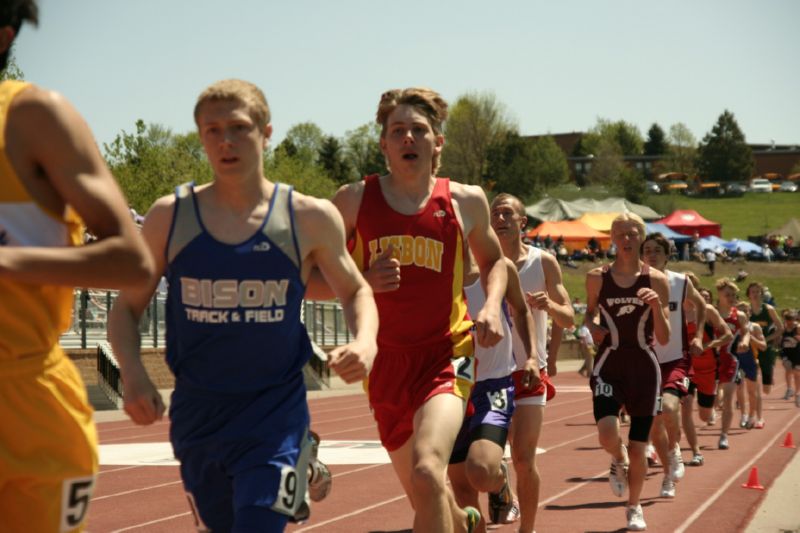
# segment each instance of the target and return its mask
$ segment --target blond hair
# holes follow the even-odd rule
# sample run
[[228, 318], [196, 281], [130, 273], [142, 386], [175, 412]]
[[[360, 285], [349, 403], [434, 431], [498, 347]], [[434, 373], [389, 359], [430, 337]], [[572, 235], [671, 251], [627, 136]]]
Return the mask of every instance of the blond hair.
[[646, 227], [642, 218], [637, 214], [630, 212], [624, 212], [613, 219], [611, 226], [611, 233], [613, 233], [615, 225], [625, 222], [633, 222], [637, 229], [643, 241], [646, 235]]
[[732, 289], [737, 295], [740, 290], [734, 281], [727, 277], [723, 277], [718, 279], [715, 284], [716, 291], [720, 291], [726, 288]]
[[194, 110], [194, 118], [197, 125], [201, 106], [205, 103], [211, 101], [237, 101], [246, 105], [251, 117], [261, 131], [271, 122], [270, 110], [264, 93], [253, 83], [237, 79], [227, 79], [218, 81], [207, 87], [198, 97]]
[[[388, 117], [399, 105], [408, 105], [415, 108], [426, 117], [435, 135], [442, 135], [443, 129], [443, 124], [447, 117], [448, 104], [438, 92], [422, 87], [412, 87], [404, 89], [395, 89], [384, 92], [381, 97], [376, 115], [376, 122], [381, 128], [381, 138], [385, 137]], [[434, 153], [432, 163], [432, 169], [434, 174], [439, 170], [441, 153]]]

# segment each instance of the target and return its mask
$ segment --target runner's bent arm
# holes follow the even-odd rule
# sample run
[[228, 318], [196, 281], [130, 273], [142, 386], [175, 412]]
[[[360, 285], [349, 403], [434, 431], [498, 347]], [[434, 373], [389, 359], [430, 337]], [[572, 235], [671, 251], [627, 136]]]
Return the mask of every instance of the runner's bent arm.
[[378, 315], [372, 290], [347, 252], [344, 237], [345, 233], [341, 215], [331, 202], [297, 194], [295, 198], [301, 250], [306, 249], [311, 262], [309, 270], [316, 266], [325, 278], [328, 284], [341, 303], [348, 325], [355, 336], [353, 341], [330, 352], [329, 364], [348, 384], [363, 379], [368, 375], [377, 351], [376, 340], [378, 325]]
[[695, 355], [699, 355], [703, 350], [703, 340], [704, 328], [706, 321], [706, 302], [688, 278], [686, 280], [686, 300], [694, 307], [696, 322], [696, 332], [693, 339], [689, 339], [690, 345], [690, 350]]
[[763, 334], [762, 328], [756, 323], [752, 323], [752, 329], [750, 337], [751, 339], [751, 343], [755, 348], [761, 352], [767, 349], [767, 343]]
[[733, 335], [730, 329], [717, 310], [712, 304], [706, 304], [706, 321], [709, 322], [716, 332], [722, 332], [722, 334], [717, 336], [704, 345], [704, 349], [716, 349], [729, 343], [733, 339]]
[[506, 295], [506, 299], [514, 317], [514, 323], [518, 330], [520, 338], [527, 355], [525, 367], [519, 370], [524, 370], [523, 384], [529, 388], [539, 387], [540, 379], [538, 357], [534, 350], [536, 345], [535, 329], [532, 314], [527, 304], [521, 285], [518, 272], [514, 263], [506, 258], [508, 281]]
[[651, 282], [651, 289], [658, 296], [654, 299], [645, 287], [638, 292], [646, 297], [639, 296], [651, 307], [653, 318], [653, 323], [654, 335], [658, 343], [665, 346], [669, 341], [670, 333], [670, 327], [668, 319], [669, 313], [669, 288], [666, 276], [662, 273], [656, 270], [651, 270], [650, 274]]
[[775, 308], [768, 304], [764, 304], [766, 308], [774, 326], [774, 329], [772, 333], [766, 337], [767, 344], [778, 347], [784, 330], [783, 322], [780, 318]]
[[142, 229], [142, 235], [155, 261], [156, 274], [149, 282], [137, 287], [129, 287], [120, 291], [109, 314], [109, 338], [119, 364], [124, 387], [124, 410], [135, 423], [142, 425], [150, 424], [162, 418], [165, 408], [159, 393], [147, 374], [141, 359], [140, 349], [141, 341], [139, 330], [139, 321], [144, 310], [150, 302], [160, 279], [166, 268], [166, 245], [174, 209], [174, 195], [158, 199], [146, 216]]
[[541, 255], [546, 285], [546, 291], [542, 293], [527, 293], [527, 301], [533, 308], [546, 311], [553, 321], [554, 327], [568, 328], [572, 326], [574, 319], [574, 311], [570, 302], [569, 296], [563, 284], [562, 274], [556, 258], [552, 254], [545, 253]]
[[507, 268], [500, 244], [489, 222], [489, 208], [485, 195], [480, 187], [451, 183], [454, 202], [461, 213], [462, 227], [479, 269], [486, 296], [486, 303], [473, 320], [476, 327], [477, 340], [480, 345], [488, 347], [496, 344], [503, 336], [500, 315], [501, 302], [505, 295], [507, 286]]
[[594, 319], [598, 311], [598, 306], [600, 290], [602, 285], [602, 269], [596, 268], [587, 273], [586, 282], [587, 306], [584, 318], [584, 324], [589, 330], [593, 340], [596, 345], [600, 345], [602, 341], [608, 333], [608, 331], [594, 322]]
[[61, 95], [33, 86], [22, 91], [13, 102], [8, 114], [7, 143], [22, 156], [15, 163], [22, 166], [21, 173], [35, 173], [46, 179], [63, 201], [77, 212], [98, 240], [88, 245], [69, 247], [0, 247], [0, 275], [26, 282], [86, 287], [117, 288], [144, 283], [153, 273], [153, 263], [132, 219], [123, 195], [101, 156], [88, 127], [77, 111]]

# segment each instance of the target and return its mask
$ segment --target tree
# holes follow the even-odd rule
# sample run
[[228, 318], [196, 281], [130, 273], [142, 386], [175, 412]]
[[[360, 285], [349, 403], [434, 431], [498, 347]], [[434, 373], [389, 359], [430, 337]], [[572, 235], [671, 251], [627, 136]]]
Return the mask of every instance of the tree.
[[745, 141], [745, 137], [738, 125], [733, 114], [726, 109], [719, 117], [715, 125], [710, 132], [705, 135], [699, 146], [697, 166], [701, 176], [706, 179], [723, 182], [732, 181], [746, 181], [752, 177], [754, 163], [751, 150]]
[[539, 196], [541, 189], [535, 171], [535, 156], [533, 143], [521, 137], [517, 133], [508, 132], [503, 140], [494, 143], [487, 149], [487, 173], [489, 180], [485, 185], [488, 190], [498, 193], [503, 192], [515, 195], [526, 203]]
[[207, 161], [198, 133], [193, 132], [182, 135], [174, 135], [169, 129], [157, 124], [146, 125], [141, 119], [136, 121], [136, 133], [121, 132], [112, 143], [104, 145], [105, 157], [110, 168], [126, 195], [131, 205], [139, 212], [145, 212], [156, 199], [173, 192], [175, 186], [188, 181], [193, 181], [198, 184], [206, 183], [212, 179], [213, 173]]
[[591, 154], [597, 157], [602, 144], [615, 143], [619, 149], [620, 155], [642, 155], [644, 141], [641, 134], [636, 126], [620, 120], [615, 122], [600, 118], [595, 126], [588, 131], [580, 140], [573, 151], [573, 155], [580, 156], [587, 156]]
[[267, 178], [274, 182], [280, 182], [289, 184], [295, 187], [299, 192], [320, 198], [331, 198], [337, 189], [337, 185], [320, 166], [302, 157], [289, 155], [280, 147], [266, 156], [264, 165]]
[[295, 156], [309, 163], [317, 163], [324, 136], [323, 132], [317, 125], [312, 122], [304, 122], [292, 126], [288, 131], [284, 140], [280, 145], [285, 145], [287, 155]]
[[618, 144], [614, 139], [606, 137], [599, 137], [597, 144], [594, 147], [594, 157], [588, 175], [588, 181], [593, 184], [603, 185], [609, 188], [626, 167], [623, 158], [622, 150]]
[[487, 155], [487, 165], [490, 182], [486, 184], [489, 190], [513, 194], [526, 203], [537, 199], [543, 191], [566, 181], [569, 175], [566, 157], [556, 143], [552, 136], [541, 137], [533, 139], [526, 139], [513, 132], [509, 132], [501, 142], [494, 143], [489, 149]]
[[442, 155], [442, 169], [440, 174], [450, 176], [460, 182], [472, 184], [482, 184], [483, 178], [487, 171], [487, 155], [489, 147], [494, 143], [502, 142], [508, 132], [516, 132], [517, 128], [508, 115], [504, 105], [497, 101], [496, 97], [490, 93], [469, 93], [458, 98], [451, 108], [445, 126], [446, 141]]
[[666, 171], [683, 173], [690, 177], [696, 175], [697, 172], [695, 163], [697, 151], [697, 142], [693, 134], [685, 124], [681, 123], [675, 123], [670, 128], [668, 138], [668, 146], [666, 155], [663, 166]]
[[345, 156], [352, 173], [351, 182], [371, 174], [382, 173], [386, 172], [386, 161], [379, 144], [380, 134], [380, 127], [375, 123], [368, 123], [345, 133], [344, 143], [345, 147]]
[[665, 154], [667, 150], [667, 146], [665, 142], [665, 134], [662, 128], [655, 122], [648, 131], [648, 137], [643, 147], [645, 155], [654, 156], [659, 156]]
[[323, 139], [318, 156], [319, 164], [322, 168], [333, 181], [341, 185], [350, 181], [351, 175], [351, 170], [347, 161], [340, 141], [335, 136], [327, 136]]
[[0, 81], [11, 80], [24, 80], [24, 74], [18, 65], [15, 58], [12, 47], [9, 53], [6, 68], [0, 71]]

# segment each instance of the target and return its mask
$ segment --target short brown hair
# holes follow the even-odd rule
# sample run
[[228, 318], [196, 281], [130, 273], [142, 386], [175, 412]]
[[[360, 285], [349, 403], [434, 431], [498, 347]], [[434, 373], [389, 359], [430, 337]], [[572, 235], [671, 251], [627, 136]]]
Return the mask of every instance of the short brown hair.
[[664, 250], [665, 255], [669, 258], [670, 250], [670, 245], [668, 240], [660, 232], [656, 232], [646, 236], [642, 242], [640, 246], [640, 252], [642, 251], [645, 243], [649, 241], [653, 241], [660, 247]]
[[264, 93], [253, 83], [237, 79], [226, 79], [214, 83], [206, 88], [198, 97], [194, 110], [194, 118], [197, 123], [202, 104], [208, 101], [239, 101], [247, 106], [250, 114], [259, 129], [263, 130], [271, 120], [270, 110]]
[[[413, 87], [404, 89], [395, 89], [384, 92], [381, 97], [376, 115], [376, 122], [381, 128], [381, 137], [385, 137], [386, 131], [386, 123], [390, 114], [400, 105], [408, 105], [414, 107], [426, 117], [435, 135], [443, 135], [443, 124], [448, 114], [448, 104], [438, 92], [422, 87]], [[433, 162], [432, 169], [435, 174], [438, 170], [440, 165], [440, 154], [433, 154]]]
[[38, 25], [38, 8], [36, 0], [3, 0], [0, 4], [0, 27], [11, 26], [17, 34], [23, 22], [28, 22], [34, 25]]
[[513, 204], [515, 209], [520, 216], [527, 216], [523, 202], [517, 197], [511, 194], [507, 193], [500, 193], [492, 200], [491, 205], [491, 210], [498, 204], [502, 202], [507, 202]]
[[38, 25], [38, 7], [35, 0], [3, 0], [0, 3], [0, 28], [11, 26], [14, 32], [14, 36], [11, 42], [6, 49], [0, 52], [0, 71], [5, 70], [8, 65], [13, 39], [18, 35], [23, 22], [28, 22], [34, 25]]
[[747, 286], [746, 293], [749, 297], [750, 291], [751, 289], [755, 287], [759, 289], [763, 297], [764, 291], [764, 285], [759, 282], [752, 282]]

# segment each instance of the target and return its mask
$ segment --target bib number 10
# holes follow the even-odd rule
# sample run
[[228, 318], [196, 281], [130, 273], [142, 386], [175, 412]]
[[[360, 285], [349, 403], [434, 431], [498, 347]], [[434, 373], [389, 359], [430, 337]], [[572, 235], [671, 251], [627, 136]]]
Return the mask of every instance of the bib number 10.
[[607, 383], [599, 382], [595, 385], [594, 395], [598, 396], [613, 397], [613, 386]]

